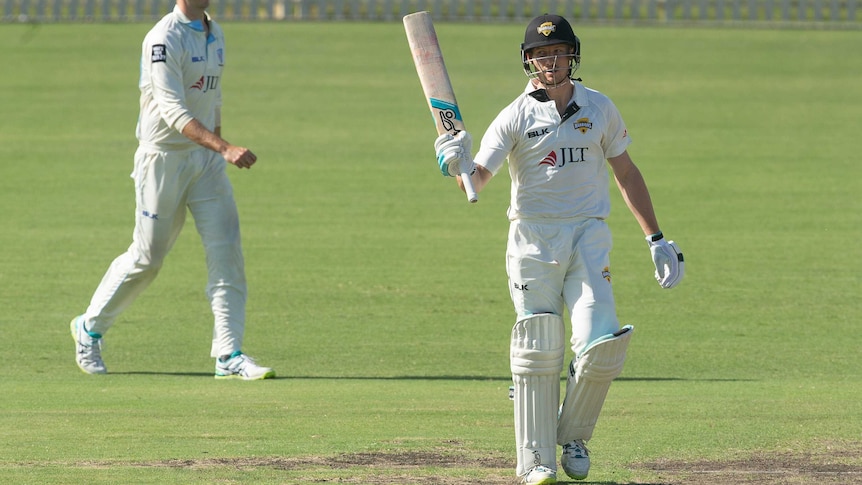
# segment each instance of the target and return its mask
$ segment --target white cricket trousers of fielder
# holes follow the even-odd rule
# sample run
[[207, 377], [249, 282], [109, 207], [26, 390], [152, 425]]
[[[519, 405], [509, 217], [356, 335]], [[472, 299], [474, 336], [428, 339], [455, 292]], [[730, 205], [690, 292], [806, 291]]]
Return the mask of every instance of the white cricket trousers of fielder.
[[84, 316], [87, 329], [104, 335], [118, 317], [149, 285], [157, 276], [165, 258], [177, 239], [184, 225], [187, 208], [192, 215], [205, 251], [208, 276], [206, 291], [215, 317], [211, 355], [215, 358], [241, 349], [244, 331], [247, 288], [244, 267], [237, 209], [229, 179], [225, 171], [227, 163], [219, 154], [204, 148], [167, 152], [139, 146], [135, 154], [133, 174], [136, 198], [136, 210], [133, 240], [127, 251], [113, 261], [95, 292]]
[[511, 221], [507, 249], [507, 272], [509, 279], [511, 297], [519, 320], [531, 315], [549, 313], [564, 316], [564, 309], [569, 309], [572, 331], [571, 346], [577, 356], [589, 343], [600, 337], [617, 331], [619, 326], [610, 279], [609, 256], [612, 246], [611, 233], [604, 220], [589, 218], [563, 221], [531, 221], [517, 220]]

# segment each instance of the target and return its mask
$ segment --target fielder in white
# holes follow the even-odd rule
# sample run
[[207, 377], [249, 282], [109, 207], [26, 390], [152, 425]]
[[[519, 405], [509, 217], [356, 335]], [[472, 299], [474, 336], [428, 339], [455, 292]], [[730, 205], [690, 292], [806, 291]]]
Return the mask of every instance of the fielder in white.
[[231, 144], [221, 137], [221, 79], [226, 56], [223, 30], [205, 12], [210, 0], [177, 0], [174, 10], [159, 21], [146, 36], [142, 45], [140, 88], [140, 113], [136, 132], [139, 143], [134, 159], [133, 179], [135, 188], [136, 210], [133, 240], [127, 251], [113, 261], [95, 292], [85, 313], [72, 320], [71, 331], [76, 343], [76, 363], [87, 374], [105, 374], [107, 370], [101, 356], [102, 338], [117, 318], [155, 278], [184, 225], [187, 210], [191, 213], [205, 250], [208, 273], [207, 292], [215, 318], [211, 354], [216, 359], [215, 377], [253, 380], [275, 377], [273, 369], [260, 366], [242, 352], [247, 291], [237, 209], [232, 187], [225, 171], [227, 163], [249, 169], [258, 159], [249, 149]]
[[[608, 97], [584, 86], [573, 76], [580, 64], [580, 42], [565, 19], [556, 15], [542, 15], [529, 22], [521, 49], [523, 67], [530, 80], [525, 91], [499, 114], [484, 134], [478, 154], [471, 156], [471, 136], [466, 132], [438, 137], [434, 145], [442, 174], [457, 177], [466, 167], [477, 191], [482, 189], [507, 161], [511, 178], [510, 224], [506, 266], [517, 319], [511, 335], [510, 361], [514, 387], [514, 413], [518, 476], [527, 484], [556, 483], [556, 445], [562, 445], [561, 464], [567, 475], [576, 480], [586, 479], [591, 464], [587, 447], [612, 380], [621, 372], [633, 326], [620, 327], [615, 310], [609, 262], [612, 239], [605, 221], [610, 212], [608, 163], [625, 201], [645, 234], [656, 269], [655, 276], [662, 288], [673, 288], [682, 279], [684, 271], [683, 255], [672, 241], [667, 241], [660, 230], [645, 181], [626, 150], [631, 141], [620, 114]], [[567, 309], [571, 318], [571, 346], [575, 356], [569, 367], [565, 396], [560, 406], [560, 374], [564, 366], [565, 343], [563, 315]]]

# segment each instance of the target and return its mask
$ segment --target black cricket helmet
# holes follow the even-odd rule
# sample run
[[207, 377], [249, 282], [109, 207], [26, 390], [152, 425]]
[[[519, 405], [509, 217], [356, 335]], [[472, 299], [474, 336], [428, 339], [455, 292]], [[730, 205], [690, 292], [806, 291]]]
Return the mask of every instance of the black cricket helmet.
[[530, 62], [527, 57], [528, 52], [537, 47], [559, 44], [566, 44], [573, 47], [573, 54], [569, 60], [569, 78], [573, 75], [580, 65], [580, 40], [574, 33], [570, 23], [564, 18], [558, 15], [545, 14], [537, 17], [530, 21], [525, 32], [524, 41], [521, 45], [521, 56], [524, 70], [529, 77], [534, 78], [539, 74], [534, 72]]

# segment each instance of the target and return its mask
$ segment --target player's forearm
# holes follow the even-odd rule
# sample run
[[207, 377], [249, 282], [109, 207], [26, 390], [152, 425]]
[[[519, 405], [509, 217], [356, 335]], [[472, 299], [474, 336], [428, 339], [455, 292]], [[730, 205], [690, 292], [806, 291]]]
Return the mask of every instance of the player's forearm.
[[[481, 165], [477, 165], [475, 173], [470, 177], [476, 192], [478, 194], [493, 176], [491, 172]], [[460, 177], [456, 177], [457, 183], [461, 190], [466, 192], [464, 185]]]
[[660, 230], [647, 186], [640, 171], [632, 161], [628, 153], [624, 151], [621, 155], [607, 159], [613, 170], [614, 177], [625, 202], [642, 229], [645, 235], [655, 234]]
[[219, 153], [223, 153], [229, 146], [228, 142], [221, 138], [220, 133], [221, 129], [217, 126], [215, 132], [209, 130], [201, 123], [197, 119], [192, 119], [182, 130], [182, 134], [194, 142], [204, 147]]
[[634, 181], [630, 180], [624, 183], [618, 180], [618, 184], [620, 188], [622, 195], [629, 209], [633, 214], [645, 235], [655, 234], [660, 230], [648, 190], [643, 180], [638, 171], [638, 177], [639, 181]]
[[630, 164], [625, 167], [625, 170], [615, 171], [615, 179], [627, 206], [634, 216], [642, 229], [645, 235], [653, 234], [660, 231], [654, 209], [648, 189], [641, 173], [634, 164]]

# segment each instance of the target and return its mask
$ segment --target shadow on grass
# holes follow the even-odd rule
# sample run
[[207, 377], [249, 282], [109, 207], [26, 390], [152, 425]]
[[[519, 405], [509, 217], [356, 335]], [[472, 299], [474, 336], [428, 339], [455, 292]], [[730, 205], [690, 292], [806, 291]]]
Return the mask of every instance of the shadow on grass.
[[555, 483], [558, 485], [563, 485], [567, 484], [576, 485], [574, 484], [583, 485], [674, 485], [670, 482], [651, 482], [629, 481], [622, 482], [612, 481], [561, 481], [559, 480]]
[[[502, 382], [511, 381], [511, 376], [454, 376], [450, 375], [436, 376], [332, 376], [323, 375], [319, 376], [276, 376], [274, 380], [343, 380], [396, 381], [401, 380], [408, 381], [412, 380], [421, 381], [491, 381]], [[755, 379], [721, 378], [689, 378], [667, 377], [618, 377], [614, 382], [755, 382]], [[154, 375], [214, 378], [213, 373], [201, 372], [170, 372], [148, 371], [127, 371], [125, 372], [111, 372], [110, 375]], [[561, 382], [567, 379], [562, 377]]]
[[211, 372], [170, 372], [148, 371], [137, 371], [115, 372], [111, 371], [108, 375], [137, 375], [170, 376], [193, 377], [204, 377], [213, 379], [215, 375]]
[[[511, 376], [507, 376], [503, 377], [499, 376], [378, 376], [374, 377], [370, 376], [285, 376], [281, 379], [334, 380], [401, 380], [454, 381], [496, 381], [503, 382], [512, 380]], [[754, 379], [701, 378], [697, 379], [666, 377], [621, 377], [614, 380], [616, 382], [672, 382], [676, 381], [681, 382], [754, 382]], [[560, 381], [564, 381], [567, 379], [563, 376]]]

